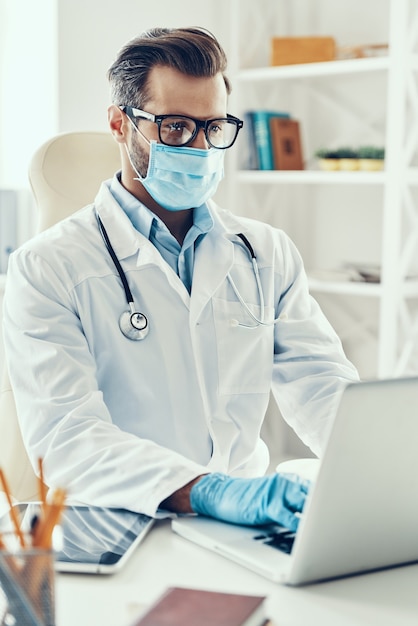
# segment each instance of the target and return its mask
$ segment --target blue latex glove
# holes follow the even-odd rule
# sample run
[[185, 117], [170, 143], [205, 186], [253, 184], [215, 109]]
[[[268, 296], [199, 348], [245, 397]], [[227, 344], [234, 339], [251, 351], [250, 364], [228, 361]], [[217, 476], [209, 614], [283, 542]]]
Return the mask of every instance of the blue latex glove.
[[228, 522], [245, 525], [260, 525], [275, 522], [296, 532], [299, 522], [299, 518], [295, 513], [301, 513], [311, 482], [300, 479], [297, 475], [283, 474], [275, 474], [268, 476], [256, 478], [233, 478], [221, 473], [213, 473], [206, 475], [192, 487], [190, 494], [190, 503], [194, 512]]

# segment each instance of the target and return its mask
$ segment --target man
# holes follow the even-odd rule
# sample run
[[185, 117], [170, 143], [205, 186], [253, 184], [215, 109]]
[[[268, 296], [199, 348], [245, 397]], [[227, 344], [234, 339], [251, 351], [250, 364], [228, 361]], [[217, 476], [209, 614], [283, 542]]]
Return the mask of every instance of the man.
[[224, 53], [214, 36], [201, 29], [155, 29], [126, 44], [109, 71], [112, 99], [108, 114], [111, 133], [120, 146], [122, 170], [103, 184], [94, 203], [24, 245], [10, 259], [4, 311], [5, 345], [23, 436], [33, 464], [42, 456], [47, 484], [66, 486], [73, 499], [98, 505], [122, 507], [154, 515], [157, 509], [202, 513], [234, 522], [255, 523], [278, 521], [296, 529], [309, 485], [290, 476], [265, 476], [269, 452], [259, 436], [271, 389], [286, 420], [318, 456], [323, 449], [341, 389], [358, 375], [342, 352], [340, 341], [309, 294], [301, 259], [286, 234], [258, 221], [240, 218], [215, 206], [211, 199], [222, 176], [224, 151], [232, 146], [243, 123], [229, 114], [227, 102], [230, 90]]

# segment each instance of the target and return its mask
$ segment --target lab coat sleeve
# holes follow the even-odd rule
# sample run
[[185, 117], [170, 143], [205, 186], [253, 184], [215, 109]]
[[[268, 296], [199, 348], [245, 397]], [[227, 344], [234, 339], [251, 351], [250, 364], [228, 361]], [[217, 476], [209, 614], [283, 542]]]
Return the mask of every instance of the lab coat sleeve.
[[291, 240], [281, 232], [282, 242], [277, 248], [279, 256], [278, 267], [283, 269], [276, 275], [277, 287], [281, 294], [278, 304], [279, 321], [276, 325], [275, 334], [273, 393], [284, 418], [304, 442], [316, 455], [321, 456], [337, 409], [342, 390], [350, 382], [359, 380], [357, 370], [345, 356], [339, 337], [325, 317], [319, 305], [309, 293], [307, 278], [300, 255]]
[[43, 457], [46, 483], [53, 487], [61, 486], [68, 489], [70, 500], [103, 506], [120, 507], [154, 516], [160, 502], [207, 469], [168, 449], [119, 429], [112, 421], [97, 384], [95, 363], [92, 357], [71, 297], [69, 288], [40, 255], [23, 247], [10, 258], [4, 303], [4, 337], [9, 373], [14, 392], [21, 430], [32, 464], [36, 468], [38, 458]]

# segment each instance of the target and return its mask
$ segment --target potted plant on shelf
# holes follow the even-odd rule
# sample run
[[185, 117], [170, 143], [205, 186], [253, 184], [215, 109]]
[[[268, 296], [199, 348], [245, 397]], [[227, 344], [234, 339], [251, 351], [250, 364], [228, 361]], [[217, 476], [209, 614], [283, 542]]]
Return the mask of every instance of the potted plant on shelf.
[[321, 170], [331, 171], [338, 170], [340, 166], [339, 161], [339, 156], [336, 150], [332, 150], [321, 148], [315, 152], [315, 156], [318, 160], [318, 165]]
[[384, 162], [385, 152], [384, 148], [372, 146], [363, 146], [358, 149], [359, 167], [360, 170], [371, 171], [377, 171], [382, 170], [384, 166]]
[[348, 147], [342, 147], [337, 150], [339, 161], [339, 168], [342, 170], [354, 171], [359, 169], [358, 151]]

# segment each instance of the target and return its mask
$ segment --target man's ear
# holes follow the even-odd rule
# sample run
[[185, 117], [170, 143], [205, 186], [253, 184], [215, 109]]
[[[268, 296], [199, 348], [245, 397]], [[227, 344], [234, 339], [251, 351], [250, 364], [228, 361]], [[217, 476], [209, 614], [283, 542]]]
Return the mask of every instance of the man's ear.
[[111, 104], [108, 109], [108, 118], [109, 126], [113, 136], [118, 143], [125, 143], [128, 137], [129, 127], [129, 121], [127, 117], [121, 110], [118, 106]]

